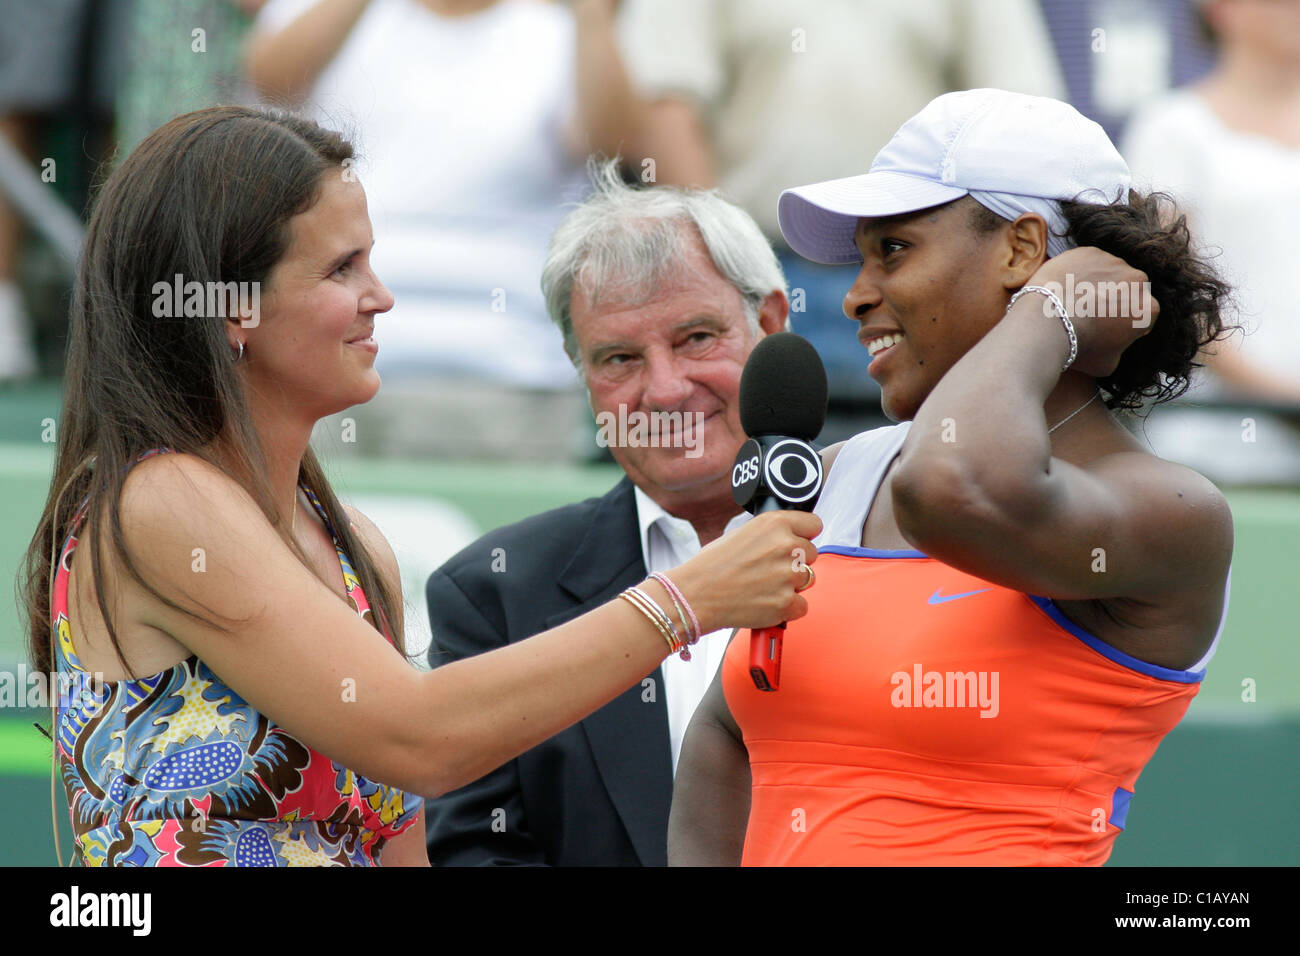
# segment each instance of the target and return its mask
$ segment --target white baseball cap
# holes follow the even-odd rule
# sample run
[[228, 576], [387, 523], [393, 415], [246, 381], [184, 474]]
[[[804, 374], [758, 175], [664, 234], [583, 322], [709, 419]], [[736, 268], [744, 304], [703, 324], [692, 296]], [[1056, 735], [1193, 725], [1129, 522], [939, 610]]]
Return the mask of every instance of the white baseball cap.
[[1055, 256], [1068, 247], [1059, 200], [1106, 203], [1126, 202], [1131, 179], [1128, 166], [1101, 127], [1059, 100], [992, 89], [979, 89], [943, 94], [905, 123], [875, 158], [868, 173], [785, 190], [778, 200], [778, 218], [781, 232], [793, 250], [807, 259], [826, 264], [857, 263], [862, 258], [853, 241], [858, 218], [900, 215], [935, 206], [969, 195], [1009, 221], [1028, 211], [1042, 214], [1049, 227], [1048, 253]]

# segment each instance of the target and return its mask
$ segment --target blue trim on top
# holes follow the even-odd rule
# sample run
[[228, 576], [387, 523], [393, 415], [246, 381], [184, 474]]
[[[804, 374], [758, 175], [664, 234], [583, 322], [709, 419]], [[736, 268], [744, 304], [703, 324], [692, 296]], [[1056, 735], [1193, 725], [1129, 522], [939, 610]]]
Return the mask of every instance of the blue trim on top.
[[857, 557], [888, 558], [929, 558], [930, 556], [921, 551], [911, 550], [904, 550], [876, 549], [838, 545], [826, 545], [818, 548], [818, 554], [831, 553]]
[[1174, 670], [1139, 660], [1112, 646], [1080, 627], [1064, 615], [1051, 599], [1036, 595], [1027, 595], [1036, 604], [1057, 624], [1100, 654], [1128, 669], [1159, 679], [1188, 684], [1203, 682], [1205, 671]]
[[[1112, 646], [1079, 626], [1065, 616], [1051, 599], [1033, 594], [1026, 595], [1060, 627], [1106, 658], [1129, 669], [1148, 676], [1167, 681], [1190, 684], [1203, 682], [1206, 671], [1175, 670], [1139, 660]], [[819, 555], [828, 553], [856, 557], [895, 559], [904, 558], [931, 558], [922, 551], [901, 549], [876, 549], [839, 545], [826, 545], [818, 548]]]
[[1126, 821], [1133, 793], [1121, 787], [1117, 787], [1112, 798], [1112, 812], [1108, 822], [1122, 831], [1125, 827]]

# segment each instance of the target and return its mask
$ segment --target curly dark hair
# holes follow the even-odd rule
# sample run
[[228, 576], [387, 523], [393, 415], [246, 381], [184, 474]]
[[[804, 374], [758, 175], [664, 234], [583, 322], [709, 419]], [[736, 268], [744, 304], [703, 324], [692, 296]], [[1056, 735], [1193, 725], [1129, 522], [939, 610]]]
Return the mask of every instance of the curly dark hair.
[[[1106, 407], [1135, 409], [1175, 399], [1188, 390], [1192, 370], [1201, 366], [1196, 360], [1203, 347], [1232, 333], [1237, 327], [1226, 322], [1223, 314], [1233, 294], [1229, 285], [1222, 280], [1204, 254], [1195, 247], [1184, 216], [1171, 196], [1158, 192], [1144, 195], [1130, 190], [1128, 204], [1102, 204], [1065, 201], [1060, 204], [1067, 224], [1066, 236], [1074, 245], [1095, 247], [1119, 257], [1146, 274], [1160, 311], [1150, 332], [1128, 347], [1113, 374], [1096, 382], [1106, 394]], [[986, 234], [1006, 225], [1007, 221], [972, 199], [972, 226], [977, 233]]]

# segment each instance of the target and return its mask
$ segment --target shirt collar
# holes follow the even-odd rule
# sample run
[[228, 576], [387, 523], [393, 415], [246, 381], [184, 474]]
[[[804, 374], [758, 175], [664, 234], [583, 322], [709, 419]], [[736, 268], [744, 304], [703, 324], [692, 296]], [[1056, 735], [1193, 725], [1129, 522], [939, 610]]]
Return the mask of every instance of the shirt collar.
[[672, 516], [638, 486], [634, 486], [634, 493], [636, 502], [641, 550], [647, 569], [650, 569], [650, 544], [649, 537], [651, 528], [662, 522], [667, 530], [675, 525], [686, 525], [694, 533], [693, 526], [686, 520]]
[[[674, 528], [681, 528], [694, 536], [698, 548], [698, 537], [693, 526], [688, 520], [674, 516], [665, 510], [638, 486], [634, 486], [634, 492], [642, 554], [647, 570], [651, 570], [650, 530], [658, 524], [666, 539]], [[724, 530], [725, 535], [752, 517], [748, 512], [743, 511], [729, 519]]]

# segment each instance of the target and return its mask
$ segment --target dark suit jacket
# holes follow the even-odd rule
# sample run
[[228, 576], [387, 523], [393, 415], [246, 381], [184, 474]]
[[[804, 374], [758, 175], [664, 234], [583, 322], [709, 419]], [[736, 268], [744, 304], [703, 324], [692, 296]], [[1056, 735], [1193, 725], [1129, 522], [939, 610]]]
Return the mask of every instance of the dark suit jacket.
[[[662, 673], [656, 672], [584, 720], [468, 786], [425, 804], [429, 856], [433, 864], [666, 865], [667, 821], [672, 792], [671, 757]], [[561, 624], [616, 597], [620, 591], [646, 578], [632, 483], [626, 477], [605, 496], [566, 506], [487, 534], [432, 574], [426, 586], [433, 640], [429, 655], [432, 666], [511, 644]]]

